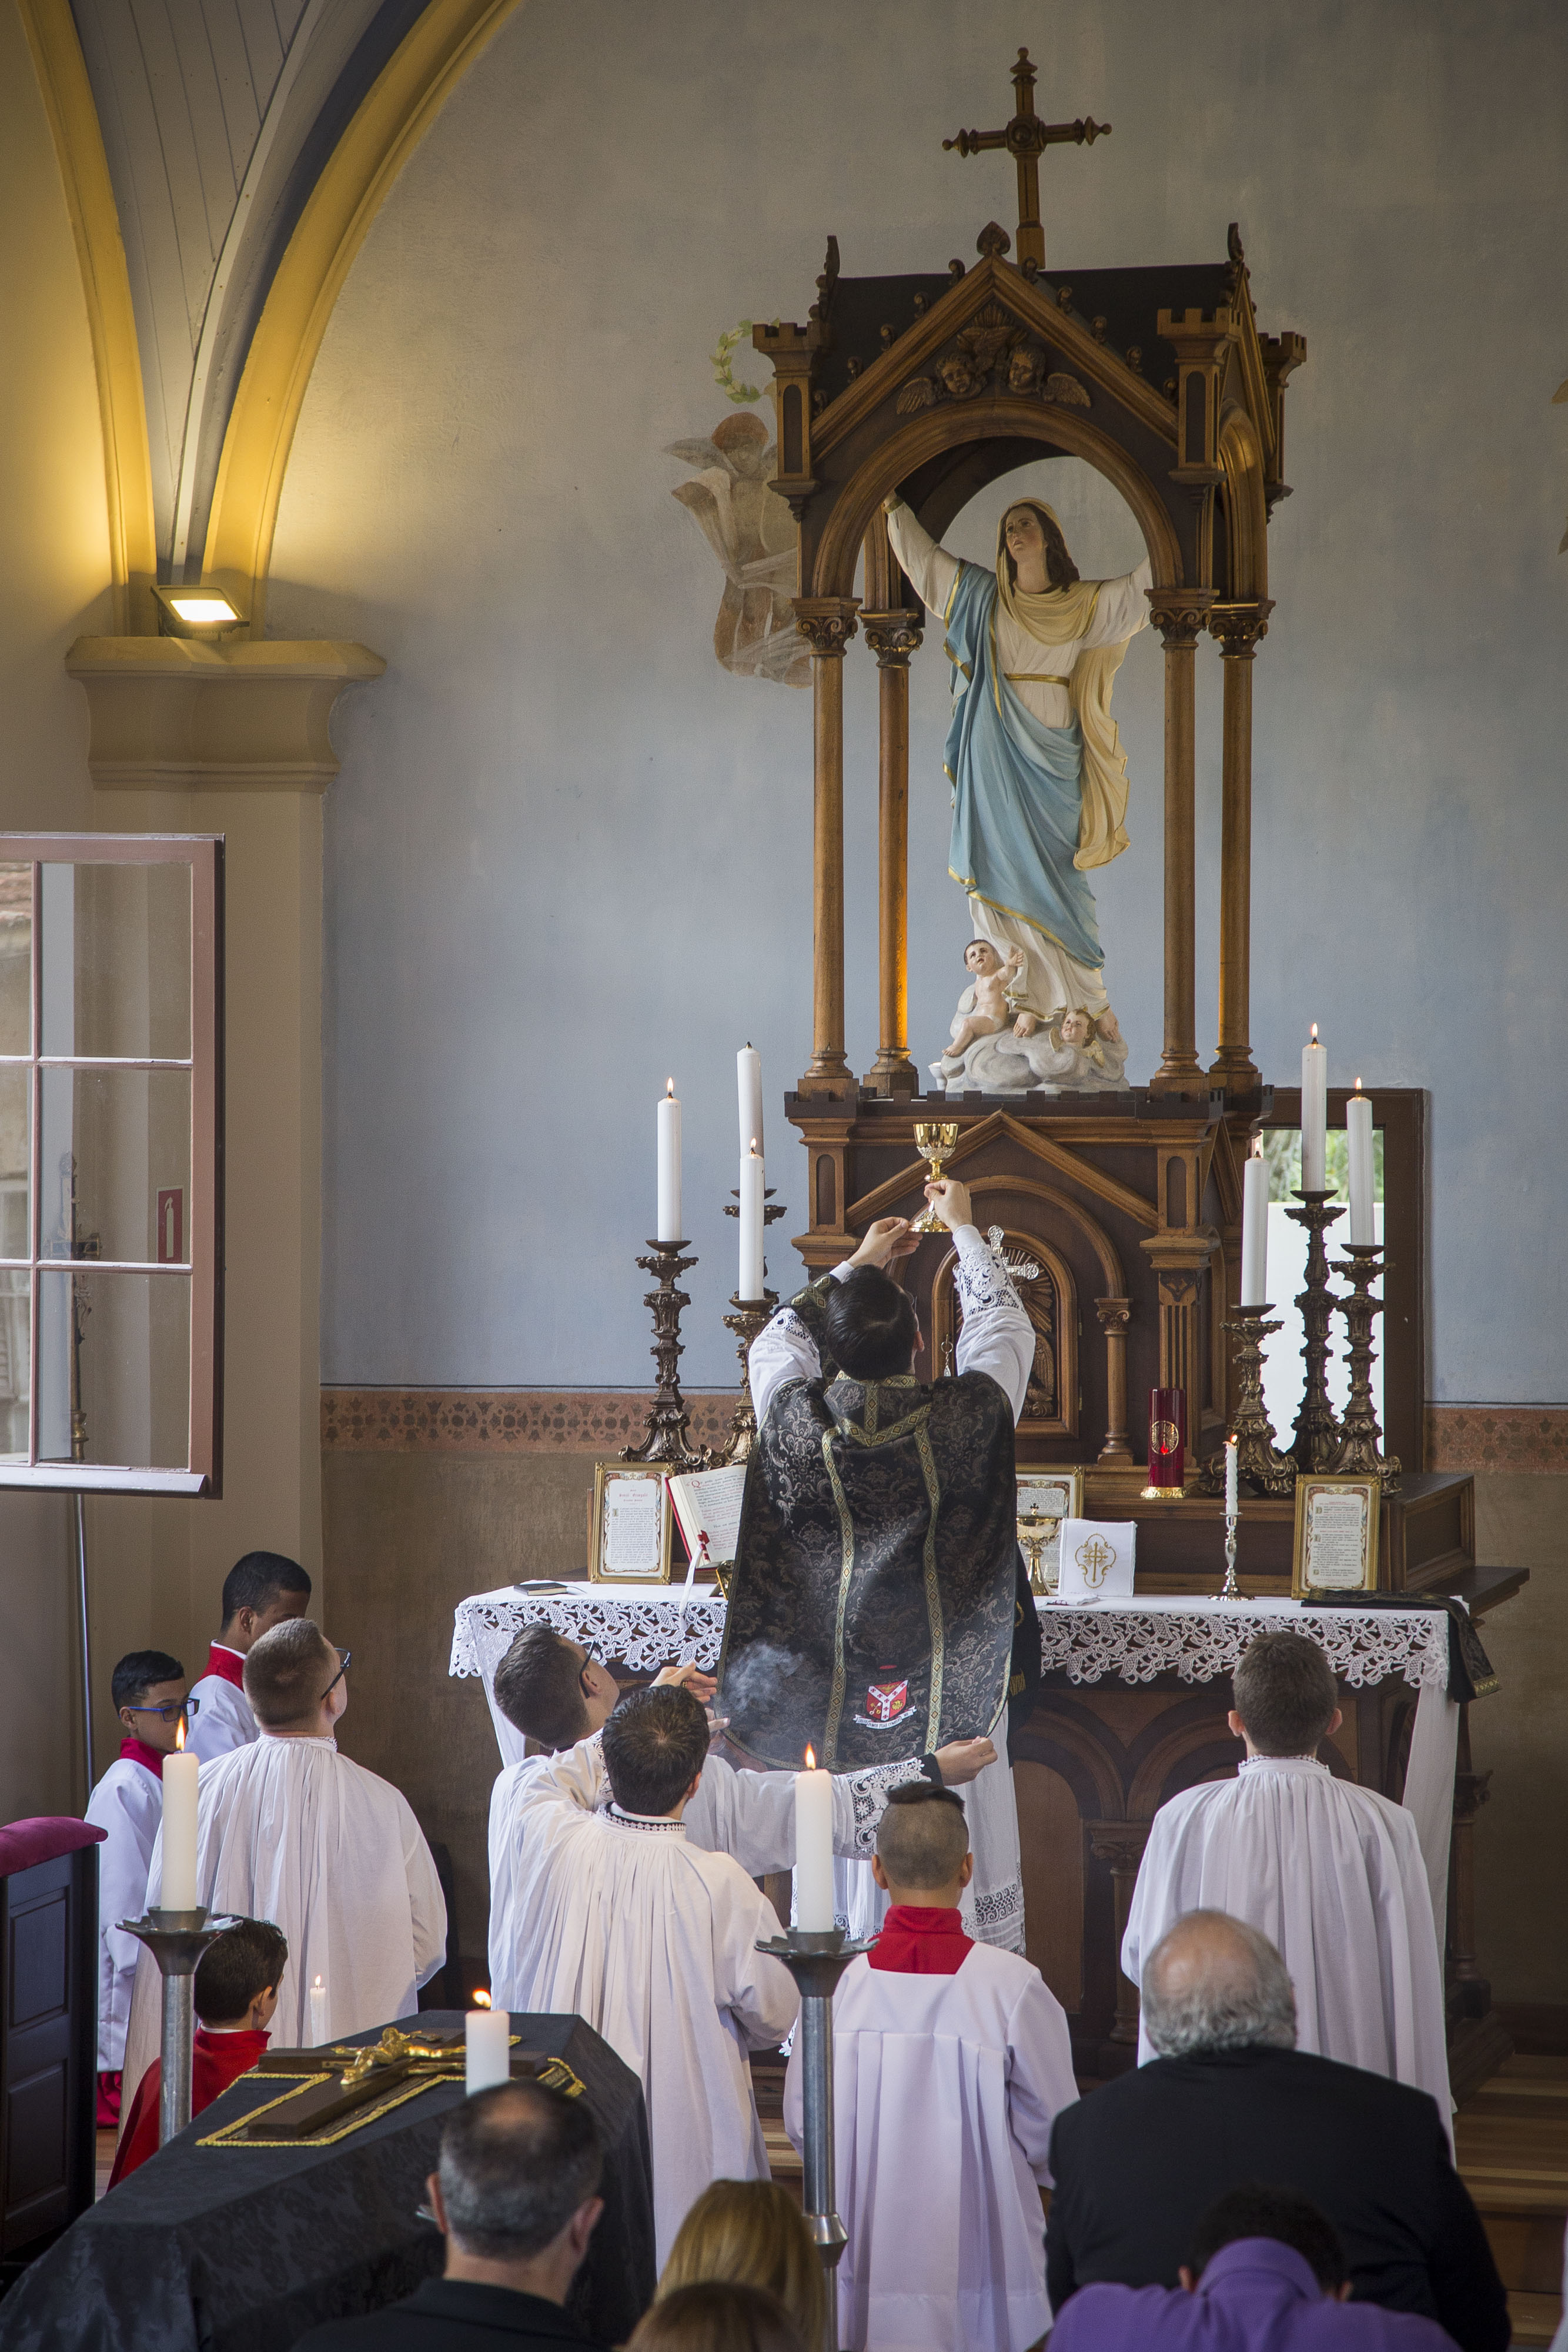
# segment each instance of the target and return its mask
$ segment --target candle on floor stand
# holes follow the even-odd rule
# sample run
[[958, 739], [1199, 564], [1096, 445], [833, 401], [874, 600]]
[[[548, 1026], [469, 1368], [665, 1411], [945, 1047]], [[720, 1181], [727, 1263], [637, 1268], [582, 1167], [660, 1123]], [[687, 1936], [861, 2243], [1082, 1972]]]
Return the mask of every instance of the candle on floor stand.
[[1327, 1051], [1318, 1041], [1318, 1026], [1313, 1023], [1310, 1043], [1302, 1049], [1301, 1092], [1301, 1190], [1304, 1192], [1326, 1191]]
[[803, 1933], [830, 1933], [835, 1926], [832, 1843], [832, 1784], [831, 1773], [816, 1769], [813, 1750], [807, 1748], [807, 1769], [795, 1777], [795, 1928]]
[[1268, 1216], [1270, 1180], [1268, 1164], [1262, 1155], [1260, 1139], [1255, 1137], [1244, 1168], [1240, 1289], [1239, 1304], [1243, 1307], [1260, 1307], [1267, 1303]]
[[310, 2047], [320, 2047], [328, 2042], [328, 2023], [327, 1993], [322, 1976], [319, 1973], [314, 1979], [309, 1989], [309, 2020]]
[[468, 2096], [510, 2080], [510, 2013], [491, 2008], [488, 1994], [478, 1990], [474, 1997], [480, 2005], [465, 2013], [465, 2091]]
[[196, 1756], [184, 1750], [185, 1723], [183, 1716], [177, 1729], [178, 1749], [164, 1758], [162, 1778], [162, 1872], [161, 1908], [171, 1911], [190, 1911], [197, 1908], [197, 1816], [200, 1763]]
[[1345, 1106], [1348, 1151], [1349, 1239], [1352, 1246], [1375, 1244], [1373, 1105], [1361, 1090], [1360, 1076], [1356, 1077], [1355, 1091]]
[[737, 1295], [742, 1301], [760, 1300], [764, 1291], [764, 1214], [765, 1169], [757, 1141], [752, 1139], [748, 1153], [740, 1160], [738, 1191], [739, 1207], [739, 1238]]
[[764, 1139], [760, 1055], [748, 1044], [737, 1053], [738, 1139], [740, 1154], [744, 1157], [749, 1146], [764, 1156]]
[[657, 1106], [657, 1217], [655, 1239], [660, 1242], [673, 1242], [684, 1239], [681, 1228], [682, 1201], [681, 1106], [671, 1077], [667, 1082], [666, 1095]]

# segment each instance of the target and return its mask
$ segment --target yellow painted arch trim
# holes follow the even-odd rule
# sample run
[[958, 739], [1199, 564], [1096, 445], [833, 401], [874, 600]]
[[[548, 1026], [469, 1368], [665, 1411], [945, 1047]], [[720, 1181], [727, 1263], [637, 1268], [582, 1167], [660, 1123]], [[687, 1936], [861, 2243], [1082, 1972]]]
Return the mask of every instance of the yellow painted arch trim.
[[256, 327], [225, 437], [206, 540], [203, 576], [239, 589], [249, 605], [251, 636], [263, 635], [266, 586], [283, 481], [306, 389], [332, 309], [364, 236], [398, 173], [451, 92], [519, 0], [432, 0], [368, 92], [321, 173], [287, 247]]
[[98, 384], [106, 482], [115, 633], [156, 634], [156, 616], [149, 587], [156, 576], [156, 547], [148, 434], [139, 348], [126, 260], [99, 123], [68, 0], [17, 0], [51, 131], [78, 258]]

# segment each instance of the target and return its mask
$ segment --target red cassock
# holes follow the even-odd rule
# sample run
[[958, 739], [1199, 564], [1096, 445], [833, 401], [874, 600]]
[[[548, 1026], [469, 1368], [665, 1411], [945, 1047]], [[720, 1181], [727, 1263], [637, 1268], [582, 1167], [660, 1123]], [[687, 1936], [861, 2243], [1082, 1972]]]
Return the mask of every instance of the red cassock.
[[[199, 2024], [195, 2031], [193, 2063], [192, 2116], [204, 2109], [253, 2064], [267, 2047], [270, 2034], [263, 2031], [214, 2032]], [[109, 2184], [110, 2189], [158, 2151], [161, 2062], [155, 2059], [146, 2069], [134, 2095], [130, 2118], [120, 2138]]]

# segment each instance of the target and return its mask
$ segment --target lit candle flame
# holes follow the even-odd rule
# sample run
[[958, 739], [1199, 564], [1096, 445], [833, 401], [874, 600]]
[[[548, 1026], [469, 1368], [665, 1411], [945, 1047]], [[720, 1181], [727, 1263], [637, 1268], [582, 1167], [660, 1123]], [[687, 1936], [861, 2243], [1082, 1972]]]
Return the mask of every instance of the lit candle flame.
[[491, 1996], [488, 1990], [479, 1988], [475, 1990], [473, 1997], [476, 2007], [487, 2010], [492, 2006]]
[[1362, 1091], [1362, 1080], [1359, 1074], [1355, 1080], [1354, 1091], [1358, 1096]]
[[667, 1097], [674, 1098], [674, 1082], [673, 1076], [667, 1078], [666, 1090]]
[[1249, 1158], [1261, 1158], [1262, 1148], [1260, 1136], [1255, 1134], [1251, 1139], [1249, 1149]]
[[1318, 1024], [1314, 1022], [1311, 1027], [1311, 1041], [1313, 1045], [1317, 1045], [1319, 1040]]
[[324, 1987], [323, 1977], [319, 1973], [314, 1978], [312, 1990], [322, 1990]]
[[807, 1770], [813, 1770], [817, 1769], [814, 1748], [809, 1744], [805, 1751], [805, 1763]]
[[183, 1712], [177, 1723], [175, 1744], [177, 1753], [183, 1750], [186, 1743], [186, 1719]]
[[1228, 1448], [1234, 1450], [1238, 1444], [1238, 1436], [1233, 1433], [1228, 1437], [1226, 1443]]
[[757, 1139], [754, 1136], [751, 1139], [749, 1148], [751, 1156], [758, 1156], [758, 1145]]

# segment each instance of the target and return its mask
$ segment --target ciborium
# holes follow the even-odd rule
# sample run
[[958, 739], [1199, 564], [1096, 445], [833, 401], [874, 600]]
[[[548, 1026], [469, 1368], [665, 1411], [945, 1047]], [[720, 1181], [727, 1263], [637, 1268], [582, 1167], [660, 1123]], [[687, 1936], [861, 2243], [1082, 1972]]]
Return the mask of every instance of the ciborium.
[[[928, 1181], [934, 1184], [942, 1181], [942, 1168], [956, 1148], [960, 1129], [956, 1121], [916, 1122], [914, 1132], [916, 1148], [927, 1160], [929, 1167]], [[946, 1229], [930, 1202], [912, 1223], [910, 1230], [923, 1234], [937, 1233]]]

